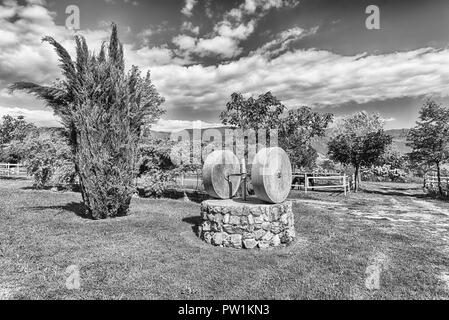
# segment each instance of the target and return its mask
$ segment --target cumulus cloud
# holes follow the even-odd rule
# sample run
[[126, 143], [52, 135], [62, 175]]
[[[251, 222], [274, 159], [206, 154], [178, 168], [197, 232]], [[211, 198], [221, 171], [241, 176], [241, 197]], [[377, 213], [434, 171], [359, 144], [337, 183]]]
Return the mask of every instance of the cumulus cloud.
[[29, 110], [27, 109], [14, 107], [14, 108], [0, 106], [0, 118], [5, 115], [9, 115], [15, 117], [24, 116], [26, 121], [31, 122], [39, 126], [48, 127], [57, 127], [61, 126], [59, 119], [55, 117], [52, 111], [42, 110]]
[[185, 4], [181, 11], [184, 15], [189, 16], [189, 17], [192, 16], [192, 11], [194, 7], [197, 4], [197, 0], [185, 0]]
[[[195, 54], [201, 57], [208, 56], [217, 56], [223, 58], [232, 58], [237, 56], [242, 52], [242, 48], [239, 46], [240, 42], [247, 39], [255, 30], [258, 20], [266, 14], [271, 9], [286, 6], [292, 6], [296, 4], [296, 1], [275, 0], [245, 0], [241, 5], [225, 13], [222, 20], [215, 25], [212, 32], [205, 37], [199, 37], [195, 38], [194, 45], [187, 47], [179, 47], [186, 55]], [[174, 36], [173, 43], [179, 45], [179, 41], [184, 35]]]
[[294, 42], [304, 38], [308, 36], [316, 34], [319, 28], [317, 25], [316, 27], [306, 30], [300, 27], [296, 27], [285, 30], [280, 33], [276, 35], [275, 39], [266, 43], [258, 49], [256, 50], [256, 54], [266, 54], [271, 57], [275, 57], [289, 49], [290, 44]]
[[181, 26], [181, 30], [183, 31], [187, 31], [192, 33], [196, 35], [200, 34], [199, 33], [199, 26], [195, 26], [189, 21], [184, 21]]
[[168, 49], [166, 46], [154, 47], [151, 48], [147, 47], [143, 47], [135, 50], [134, 46], [129, 44], [125, 44], [124, 49], [126, 61], [126, 66], [131, 67], [132, 65], [141, 66], [144, 70], [154, 66], [158, 66], [170, 64], [184, 64], [189, 62], [186, 58], [182, 58], [176, 57], [172, 50]]
[[336, 106], [352, 101], [359, 103], [405, 97], [417, 97], [428, 94], [448, 96], [449, 68], [447, 64], [449, 57], [449, 49], [441, 50], [426, 48], [407, 52], [402, 52], [380, 55], [365, 55], [345, 56], [322, 50], [298, 50], [285, 53], [273, 59], [263, 55], [253, 55], [229, 63], [216, 66], [193, 65], [188, 67], [177, 65], [156, 66], [151, 69], [154, 82], [166, 98], [166, 108], [180, 110], [187, 107], [202, 110], [213, 110], [217, 112], [223, 109], [232, 92], [239, 92], [251, 94], [259, 94], [270, 90], [289, 107], [304, 105], [315, 106]]
[[[57, 57], [49, 46], [43, 45], [41, 41], [42, 37], [47, 35], [52, 36], [68, 49], [71, 54], [74, 54], [74, 44], [73, 39], [74, 33], [63, 26], [57, 26], [54, 22], [54, 18], [55, 14], [42, 5], [43, 1], [32, 0], [26, 5], [20, 5], [14, 1], [7, 1], [0, 5], [0, 12], [12, 12], [0, 18], [0, 79], [5, 82], [10, 83], [17, 81], [35, 81], [41, 83], [48, 83], [52, 81], [60, 74], [58, 67]], [[85, 30], [83, 33], [88, 43], [97, 47], [104, 40], [106, 39], [110, 31], [106, 30]], [[9, 19], [12, 15], [16, 19]]]

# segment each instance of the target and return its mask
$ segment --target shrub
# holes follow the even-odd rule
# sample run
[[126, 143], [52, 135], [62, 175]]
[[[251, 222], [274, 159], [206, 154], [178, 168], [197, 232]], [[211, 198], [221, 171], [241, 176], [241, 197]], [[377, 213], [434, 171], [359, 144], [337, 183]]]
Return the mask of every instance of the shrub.
[[53, 183], [73, 183], [75, 179], [76, 175], [73, 162], [71, 150], [63, 137], [57, 133], [42, 132], [44, 133], [35, 132], [28, 135], [20, 146], [16, 146], [16, 150], [21, 156], [27, 169], [28, 174], [34, 178], [34, 186], [37, 188], [43, 188]]
[[367, 169], [362, 172], [362, 179], [366, 181], [389, 182], [406, 182], [408, 173], [402, 169], [394, 168], [390, 165], [383, 165], [381, 166], [372, 166], [371, 168]]
[[175, 187], [175, 180], [177, 175], [176, 170], [165, 170], [154, 168], [149, 170], [141, 177], [141, 181], [144, 186], [143, 191], [145, 197], [159, 197], [163, 196], [164, 192], [171, 187]]

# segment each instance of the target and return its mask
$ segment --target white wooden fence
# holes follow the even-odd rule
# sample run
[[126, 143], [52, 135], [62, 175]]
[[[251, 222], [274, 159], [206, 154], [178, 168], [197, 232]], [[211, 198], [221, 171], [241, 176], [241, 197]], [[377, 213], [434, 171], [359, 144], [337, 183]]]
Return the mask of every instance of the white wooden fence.
[[21, 164], [1, 163], [0, 164], [0, 176], [27, 176], [27, 171], [25, 166]]
[[[300, 173], [293, 174], [293, 178], [297, 177], [304, 178], [304, 185], [298, 184], [292, 184], [292, 187], [296, 187], [300, 188], [303, 187], [306, 193], [311, 189], [315, 190], [316, 189], [329, 189], [342, 188], [345, 196], [347, 195], [351, 188], [351, 182], [348, 176], [344, 174], [345, 175], [341, 175], [334, 173], [318, 173], [316, 174]], [[327, 181], [325, 182], [333, 181], [337, 181], [337, 183], [332, 183], [324, 184], [311, 185], [310, 180]]]

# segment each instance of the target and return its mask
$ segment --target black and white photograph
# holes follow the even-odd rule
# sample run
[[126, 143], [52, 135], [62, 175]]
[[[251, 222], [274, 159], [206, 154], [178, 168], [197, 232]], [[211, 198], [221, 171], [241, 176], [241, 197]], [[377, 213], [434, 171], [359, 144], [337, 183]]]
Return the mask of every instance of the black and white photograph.
[[280, 308], [269, 303], [326, 300], [449, 300], [449, 0], [71, 0], [0, 0], [0, 300], [138, 300], [174, 302], [165, 306], [166, 313], [188, 319], [254, 316], [262, 319], [277, 316]]

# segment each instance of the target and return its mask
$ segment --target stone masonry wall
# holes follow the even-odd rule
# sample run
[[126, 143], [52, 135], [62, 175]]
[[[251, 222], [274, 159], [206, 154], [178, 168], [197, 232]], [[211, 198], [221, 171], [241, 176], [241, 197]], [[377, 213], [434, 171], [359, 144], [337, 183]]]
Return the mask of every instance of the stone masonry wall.
[[217, 246], [252, 249], [257, 247], [263, 249], [287, 244], [293, 241], [295, 237], [294, 220], [292, 209], [292, 203], [289, 201], [279, 204], [251, 203], [238, 202], [231, 200], [207, 200], [201, 203], [201, 214], [202, 222], [198, 229], [198, 234], [205, 242]]

